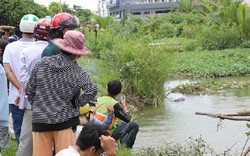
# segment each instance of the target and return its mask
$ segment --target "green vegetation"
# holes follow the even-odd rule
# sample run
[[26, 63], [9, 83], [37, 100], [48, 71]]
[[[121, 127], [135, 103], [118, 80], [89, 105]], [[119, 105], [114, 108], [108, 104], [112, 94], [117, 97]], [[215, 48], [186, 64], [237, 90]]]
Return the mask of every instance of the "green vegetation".
[[48, 15], [52, 17], [56, 14], [60, 12], [66, 12], [75, 15], [79, 18], [80, 22], [83, 23], [90, 20], [92, 15], [93, 16], [94, 16], [92, 12], [88, 9], [83, 9], [79, 6], [75, 5], [71, 9], [68, 4], [64, 3], [55, 2], [51, 2], [48, 8], [45, 6], [35, 3], [34, 0], [10, 0], [12, 1], [6, 0], [1, 0], [0, 13], [1, 14], [0, 25], [9, 25], [17, 27], [19, 24], [21, 17], [25, 15], [26, 14], [33, 14], [39, 17], [39, 18], [43, 18]]
[[78, 61], [78, 62], [83, 69], [89, 74], [95, 83], [97, 83], [99, 90], [98, 96], [106, 95], [107, 93], [107, 83], [111, 80], [117, 79], [119, 78], [118, 74], [109, 67], [107, 63], [102, 60], [97, 59], [92, 57], [88, 57], [82, 56]]
[[206, 51], [192, 52], [174, 53], [169, 59], [173, 60], [173, 65], [170, 70], [172, 75], [180, 75], [188, 77], [203, 78], [213, 78], [217, 77], [236, 76], [249, 74], [250, 70], [250, 63], [249, 65], [250, 57], [250, 50], [248, 49], [226, 49], [228, 50], [212, 51]]
[[[164, 16], [158, 17], [153, 17], [143, 20], [130, 15], [122, 19], [120, 23], [110, 22], [106, 22], [107, 26], [105, 32], [99, 32], [96, 38], [91, 32], [86, 34], [87, 38], [87, 44], [94, 52], [95, 57], [105, 61], [119, 74], [119, 78], [122, 79], [126, 86], [126, 92], [130, 95], [143, 100], [143, 102], [155, 106], [160, 104], [163, 100], [164, 96], [162, 96], [164, 92], [163, 84], [168, 80], [178, 78], [186, 78], [190, 79], [199, 78], [215, 78], [233, 76], [240, 76], [250, 74], [250, 68], [249, 63], [250, 51], [244, 48], [250, 47], [249, 40], [250, 34], [248, 29], [250, 25], [249, 14], [249, 9], [244, 5], [237, 1], [202, 1], [198, 3], [188, 0], [182, 0], [180, 3], [180, 8], [173, 11]], [[216, 84], [211, 80], [206, 80], [185, 88], [187, 93], [191, 93], [209, 90], [209, 93], [218, 91], [223, 88], [229, 88], [232, 86], [228, 84], [221, 85], [220, 83]], [[201, 9], [196, 9], [199, 5]], [[244, 85], [250, 84], [245, 82]]]
[[[176, 9], [164, 16], [151, 17], [143, 20], [131, 15], [127, 15], [118, 23], [114, 21], [116, 17], [111, 17], [103, 18], [91, 15], [88, 11], [84, 10], [77, 6], [71, 9], [65, 4], [61, 5], [55, 2], [50, 5], [48, 9], [43, 6], [35, 4], [33, 0], [13, 1], [4, 0], [3, 4], [0, 8], [0, 13], [4, 16], [0, 20], [0, 24], [12, 25], [16, 26], [23, 15], [29, 13], [33, 13], [41, 17], [48, 15], [52, 16], [58, 12], [65, 11], [77, 15], [82, 23], [86, 20], [91, 20], [92, 24], [99, 23], [100, 27], [96, 38], [94, 31], [85, 31], [86, 41], [86, 46], [93, 51], [92, 57], [82, 57], [79, 61], [80, 65], [88, 72], [99, 87], [100, 95], [106, 94], [106, 83], [112, 79], [121, 79], [125, 87], [124, 91], [129, 97], [133, 97], [147, 104], [156, 106], [162, 104], [164, 97], [164, 84], [167, 80], [184, 78], [197, 81], [197, 83], [186, 86], [180, 86], [173, 91], [189, 93], [215, 93], [227, 88], [242, 87], [250, 84], [249, 80], [239, 81], [214, 81], [214, 79], [235, 76], [244, 76], [250, 74], [250, 67], [249, 63], [250, 57], [250, 23], [249, 8], [238, 1], [229, 0], [221, 1], [202, 0], [198, 2], [193, 0], [180, 0], [180, 8]], [[140, 155], [184, 155], [188, 152], [193, 155], [204, 155], [211, 151], [204, 147], [202, 140], [185, 147], [180, 145], [167, 146], [157, 149], [153, 149], [149, 148], [141, 151]], [[119, 150], [119, 155], [131, 155], [131, 151], [121, 147]], [[10, 151], [16, 151], [16, 147]]]
[[[70, 13], [78, 16], [82, 24], [86, 21], [92, 22], [89, 27], [90, 31], [85, 30], [87, 41], [87, 45], [93, 52], [93, 57], [97, 58], [90, 62], [92, 75], [100, 86], [100, 91], [103, 92], [107, 81], [113, 78], [118, 78], [122, 80], [125, 85], [125, 90], [126, 94], [147, 104], [156, 106], [162, 103], [164, 98], [164, 83], [174, 77], [175, 74], [189, 78], [198, 78], [219, 77], [245, 75], [250, 73], [249, 66], [246, 62], [249, 61], [249, 50], [240, 48], [250, 48], [250, 29], [249, 31], [250, 24], [249, 9], [240, 2], [228, 0], [224, 1], [202, 1], [184, 0], [180, 1], [180, 7], [176, 9], [164, 16], [157, 16], [148, 18], [143, 20], [129, 14], [119, 22], [115, 22], [116, 17], [108, 17], [102, 18], [92, 14], [86, 10], [82, 9], [78, 6], [71, 8], [65, 3], [62, 4], [54, 2], [49, 5], [49, 9], [37, 4], [32, 0], [17, 1], [22, 8], [31, 8], [27, 11], [20, 11], [26, 9], [20, 9], [18, 14], [13, 15], [5, 9], [14, 7], [14, 1], [4, 3], [0, 10], [4, 16], [6, 14], [0, 23], [5, 24], [16, 25], [14, 22], [18, 23], [20, 17], [27, 13], [32, 13], [36, 14], [40, 17], [47, 15], [53, 15], [61, 11]], [[111, 72], [107, 77], [95, 75], [100, 73], [100, 69], [94, 69], [97, 60], [103, 61]], [[97, 38], [91, 28], [96, 22], [100, 25]], [[109, 73], [103, 67], [104, 73]], [[100, 76], [104, 79], [99, 80]], [[36, 7], [29, 7], [31, 5]]]
[[[137, 156], [178, 156], [194, 156], [213, 155], [218, 155], [220, 154], [216, 154], [206, 143], [202, 138], [194, 139], [190, 138], [190, 139], [185, 145], [175, 144], [174, 143], [168, 144], [163, 147], [153, 148], [142, 149], [138, 154], [137, 152]], [[230, 155], [226, 152], [225, 151], [224, 156], [228, 156]]]
[[142, 37], [131, 36], [130, 38], [123, 37], [122, 35], [114, 35], [113, 32], [104, 32], [100, 33], [97, 39], [93, 37], [89, 37], [94, 35], [89, 34], [85, 35], [88, 37], [87, 43], [92, 50], [95, 51], [94, 55], [108, 63], [119, 75], [119, 77], [125, 85], [127, 94], [138, 97], [140, 99], [144, 99], [146, 103], [151, 103], [149, 104], [156, 105], [163, 101], [164, 92], [163, 83], [165, 82], [167, 75], [167, 69], [168, 63], [166, 60], [168, 56], [164, 54], [165, 50], [162, 48], [156, 48], [149, 45], [149, 39]]
[[9, 148], [3, 149], [2, 150], [2, 155], [5, 156], [12, 156], [16, 155], [17, 150], [18, 148], [17, 149], [17, 144], [15, 139], [12, 139], [11, 142], [11, 146]]

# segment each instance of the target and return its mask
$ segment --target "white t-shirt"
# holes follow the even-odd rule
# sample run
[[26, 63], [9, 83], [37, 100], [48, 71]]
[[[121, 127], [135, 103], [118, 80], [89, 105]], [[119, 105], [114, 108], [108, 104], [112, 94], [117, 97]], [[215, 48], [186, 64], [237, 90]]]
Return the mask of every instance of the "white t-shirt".
[[[43, 50], [47, 47], [48, 43], [47, 41], [42, 41], [38, 40], [40, 41], [36, 41], [33, 46], [30, 46], [26, 48], [21, 51], [20, 62], [20, 68], [21, 66], [20, 73], [20, 81], [24, 89], [25, 89], [26, 86], [32, 71], [32, 70], [35, 66], [41, 59], [42, 54]], [[31, 109], [31, 105], [30, 104], [25, 96], [25, 93], [24, 90], [20, 97], [20, 101], [19, 106], [20, 109]]]
[[80, 156], [80, 152], [79, 154], [72, 146], [69, 146], [69, 148], [62, 150], [55, 155], [57, 156]]
[[[3, 59], [3, 64], [9, 64], [11, 68], [11, 69], [19, 82], [20, 84], [20, 68], [21, 70], [20, 62], [20, 58], [21, 52], [23, 49], [33, 45], [35, 43], [33, 39], [27, 39], [21, 38], [20, 40], [13, 42], [7, 45], [4, 52]], [[19, 93], [17, 88], [11, 83], [10, 84], [9, 92], [9, 96], [8, 98], [9, 104], [15, 104], [15, 101]]]

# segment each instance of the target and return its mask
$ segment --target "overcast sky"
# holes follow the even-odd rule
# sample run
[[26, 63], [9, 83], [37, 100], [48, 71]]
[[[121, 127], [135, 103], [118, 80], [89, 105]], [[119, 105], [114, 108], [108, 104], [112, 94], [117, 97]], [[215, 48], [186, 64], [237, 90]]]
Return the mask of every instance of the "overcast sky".
[[[85, 9], [89, 9], [95, 11], [97, 10], [98, 4], [98, 0], [61, 0], [62, 4], [64, 2], [70, 6], [71, 8], [74, 4], [80, 6]], [[52, 2], [60, 2], [60, 0], [34, 0], [36, 3], [41, 4], [47, 6]]]

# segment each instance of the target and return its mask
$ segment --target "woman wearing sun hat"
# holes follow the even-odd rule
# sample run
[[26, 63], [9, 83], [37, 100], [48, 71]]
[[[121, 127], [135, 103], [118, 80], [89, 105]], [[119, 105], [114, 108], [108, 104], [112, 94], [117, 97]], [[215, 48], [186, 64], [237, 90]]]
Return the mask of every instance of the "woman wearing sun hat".
[[[45, 57], [34, 67], [25, 91], [29, 101], [32, 105], [33, 111], [32, 122], [33, 130], [33, 144], [34, 156], [40, 156], [51, 155], [52, 151], [52, 144], [55, 144], [56, 153], [75, 143], [75, 137], [72, 128], [79, 124], [79, 106], [83, 106], [95, 97], [98, 91], [97, 85], [93, 83], [88, 74], [75, 62], [78, 57], [83, 55], [87, 55], [91, 53], [85, 46], [85, 36], [79, 31], [70, 30], [65, 33], [64, 39], [54, 39], [52, 42], [61, 50], [60, 54], [49, 57]], [[84, 91], [80, 96], [79, 92], [81, 89]]]

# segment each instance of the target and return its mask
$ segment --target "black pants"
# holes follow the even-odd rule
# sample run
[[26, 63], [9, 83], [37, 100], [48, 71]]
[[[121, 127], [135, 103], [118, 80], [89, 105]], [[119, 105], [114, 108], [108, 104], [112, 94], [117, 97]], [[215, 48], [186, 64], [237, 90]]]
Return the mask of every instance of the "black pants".
[[134, 122], [125, 123], [123, 122], [119, 122], [116, 126], [116, 130], [113, 132], [112, 137], [116, 140], [120, 140], [121, 145], [122, 144], [125, 144], [128, 148], [132, 148], [134, 144], [136, 137], [137, 134], [139, 130], [139, 126], [138, 123]]

